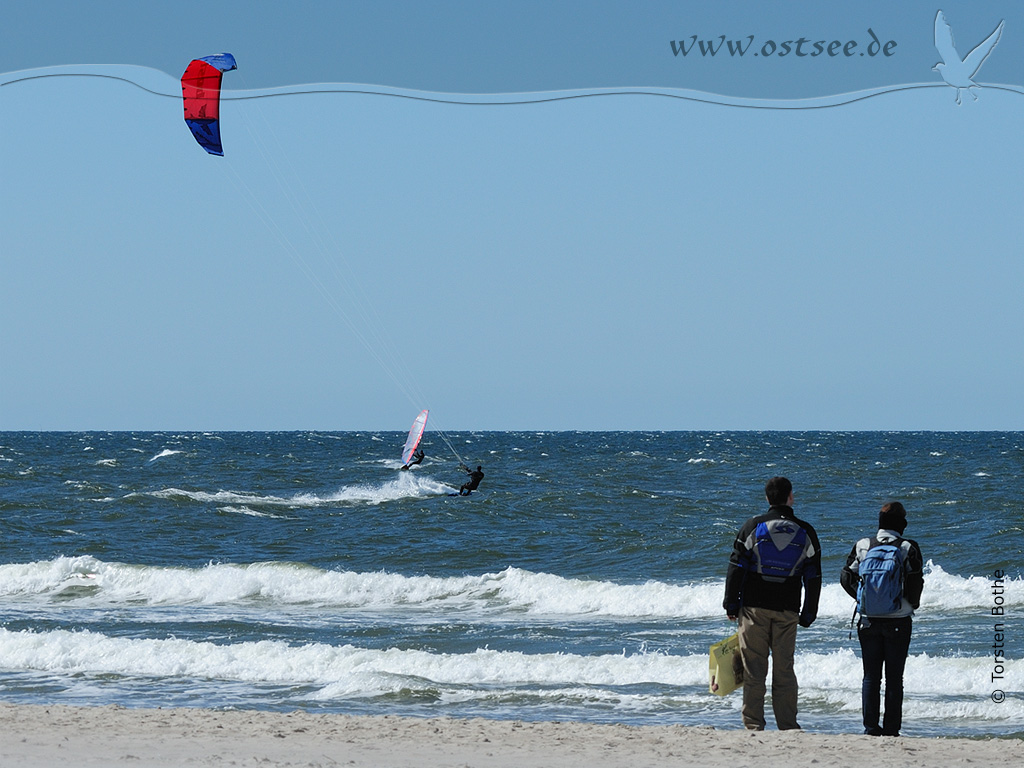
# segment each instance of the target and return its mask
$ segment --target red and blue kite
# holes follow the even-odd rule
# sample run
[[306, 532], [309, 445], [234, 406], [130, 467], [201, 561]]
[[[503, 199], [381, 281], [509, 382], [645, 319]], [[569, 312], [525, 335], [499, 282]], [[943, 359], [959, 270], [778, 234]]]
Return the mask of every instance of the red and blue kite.
[[196, 59], [190, 62], [181, 78], [185, 121], [199, 144], [210, 154], [223, 156], [219, 125], [219, 107], [222, 73], [236, 69], [236, 63], [232, 54], [220, 53]]

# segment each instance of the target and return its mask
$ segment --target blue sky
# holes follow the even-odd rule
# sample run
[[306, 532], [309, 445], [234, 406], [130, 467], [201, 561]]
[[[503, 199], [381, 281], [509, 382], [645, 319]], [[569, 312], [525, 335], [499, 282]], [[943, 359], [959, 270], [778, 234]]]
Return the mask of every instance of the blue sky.
[[[422, 407], [442, 429], [1024, 429], [1019, 209], [1024, 171], [1018, 140], [1024, 119], [1024, 13], [1009, 3], [790, 3], [774, 12], [740, 3], [649, 3], [639, 12], [609, 3], [420, 3], [252, 4], [131, 4], [44, 3], [13, 9], [0, 39], [0, 100], [0, 429], [405, 429]], [[235, 53], [240, 69], [225, 75], [225, 90], [281, 94], [222, 102], [223, 159], [207, 155], [192, 139], [182, 119], [178, 79], [189, 59], [224, 50]], [[798, 38], [870, 42], [866, 29], [897, 44], [891, 57], [694, 58], [674, 56], [668, 41], [754, 35], [756, 47]], [[1004, 20], [1004, 32], [962, 105], [934, 71], [933, 19], [942, 8], [963, 56]], [[498, 106], [461, 95], [565, 90], [579, 98], [550, 101], [519, 95]], [[823, 107], [817, 99], [864, 90], [866, 97]], [[313, 83], [349, 83], [330, 92], [307, 92]]]

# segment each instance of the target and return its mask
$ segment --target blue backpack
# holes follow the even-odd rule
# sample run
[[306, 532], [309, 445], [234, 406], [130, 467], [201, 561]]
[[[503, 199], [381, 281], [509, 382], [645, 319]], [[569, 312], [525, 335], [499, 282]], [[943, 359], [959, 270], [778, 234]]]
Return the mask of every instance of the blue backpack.
[[767, 581], [781, 582], [801, 573], [806, 556], [807, 532], [792, 519], [781, 518], [759, 523], [756, 527], [753, 553], [755, 571]]
[[883, 544], [872, 538], [870, 547], [861, 561], [859, 567], [860, 582], [857, 593], [857, 611], [863, 616], [884, 616], [898, 611], [902, 605], [903, 587], [903, 554], [898, 542]]

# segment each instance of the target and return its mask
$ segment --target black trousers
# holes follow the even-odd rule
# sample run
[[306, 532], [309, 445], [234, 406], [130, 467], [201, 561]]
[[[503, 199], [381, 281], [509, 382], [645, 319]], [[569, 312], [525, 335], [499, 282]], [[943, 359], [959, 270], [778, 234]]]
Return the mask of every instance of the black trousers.
[[[912, 621], [910, 616], [901, 618], [862, 618], [858, 627], [858, 635], [861, 647], [864, 673], [862, 685], [862, 703], [864, 734], [898, 736], [902, 723], [903, 677], [911, 639]], [[881, 716], [881, 686], [884, 668], [885, 702], [884, 716]]]

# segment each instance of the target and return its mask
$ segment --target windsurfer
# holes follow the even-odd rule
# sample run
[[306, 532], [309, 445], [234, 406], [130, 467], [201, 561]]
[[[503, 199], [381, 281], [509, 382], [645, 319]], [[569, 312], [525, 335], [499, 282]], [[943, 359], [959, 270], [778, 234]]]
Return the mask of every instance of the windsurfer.
[[425, 457], [425, 452], [421, 449], [417, 449], [413, 455], [412, 459], [406, 464], [401, 467], [402, 470], [408, 470], [410, 466], [418, 464], [422, 462]]
[[484, 476], [484, 472], [482, 470], [482, 466], [478, 466], [475, 471], [470, 471], [464, 464], [460, 464], [460, 468], [469, 474], [470, 479], [460, 487], [459, 496], [469, 496], [472, 491], [476, 490]]
[[402, 456], [403, 465], [401, 467], [402, 470], [407, 470], [411, 465], [420, 463], [424, 457], [424, 452], [418, 448], [424, 432], [428, 416], [428, 410], [422, 410], [413, 423], [404, 446]]

